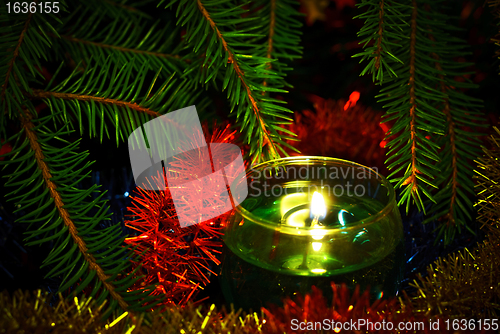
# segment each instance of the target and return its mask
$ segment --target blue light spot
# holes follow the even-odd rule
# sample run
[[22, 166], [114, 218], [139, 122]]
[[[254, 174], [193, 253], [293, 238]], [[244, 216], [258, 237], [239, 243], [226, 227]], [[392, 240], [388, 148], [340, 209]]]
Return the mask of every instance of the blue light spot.
[[343, 209], [339, 211], [338, 215], [338, 219], [341, 225], [344, 226], [345, 226], [345, 222], [343, 217], [343, 213], [349, 213], [352, 217], [353, 215], [353, 214], [346, 210]]
[[128, 197], [129, 196], [129, 192], [126, 191], [124, 194], [125, 197]]

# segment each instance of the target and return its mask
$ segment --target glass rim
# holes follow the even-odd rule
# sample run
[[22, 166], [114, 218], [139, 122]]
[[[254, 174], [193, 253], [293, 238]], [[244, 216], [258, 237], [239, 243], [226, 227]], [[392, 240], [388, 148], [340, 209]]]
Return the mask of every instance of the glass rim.
[[[264, 169], [268, 167], [279, 167], [281, 162], [282, 165], [298, 162], [303, 162], [308, 161], [313, 162], [342, 163], [357, 166], [374, 173], [381, 182], [387, 188], [389, 195], [387, 203], [381, 210], [367, 218], [354, 221], [352, 226], [339, 228], [337, 227], [320, 229], [328, 234], [332, 233], [347, 232], [371, 225], [379, 221], [388, 215], [396, 205], [395, 198], [395, 192], [393, 187], [385, 177], [371, 168], [358, 163], [342, 159], [318, 156], [302, 156], [298, 157], [287, 157], [265, 161], [251, 167], [249, 172], [246, 173], [247, 177], [254, 169]], [[242, 215], [244, 218], [264, 227], [274, 229], [284, 233], [295, 234], [302, 232], [304, 236], [314, 235], [313, 231], [318, 231], [310, 227], [298, 227], [284, 226], [281, 224], [261, 218], [253, 214], [240, 205], [235, 207], [235, 211]]]

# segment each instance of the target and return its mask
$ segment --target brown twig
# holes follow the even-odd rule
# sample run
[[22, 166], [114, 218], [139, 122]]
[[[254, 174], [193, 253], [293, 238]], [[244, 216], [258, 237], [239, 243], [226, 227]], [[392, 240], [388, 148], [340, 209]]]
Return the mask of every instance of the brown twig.
[[[118, 50], [118, 51], [149, 55], [164, 58], [171, 58], [180, 59], [180, 55], [174, 55], [148, 51], [126, 48], [113, 45], [95, 42], [89, 41], [82, 39], [75, 38], [71, 36], [65, 35], [61, 35], [61, 38], [72, 42], [86, 44], [96, 46], [101, 48]], [[56, 35], [52, 34], [48, 34], [49, 36], [56, 37]]]
[[206, 20], [207, 20], [221, 42], [225, 51], [228, 55], [228, 62], [231, 63], [243, 86], [251, 103], [253, 111], [257, 119], [263, 134], [264, 140], [263, 145], [269, 144], [269, 150], [273, 156], [278, 156], [277, 150], [273, 141], [267, 129], [256, 101], [253, 96], [251, 92], [250, 88], [247, 84], [244, 79], [244, 74], [234, 56], [232, 52], [229, 48], [224, 38], [214, 22], [200, 0], [197, 0], [197, 4], [200, 11]]
[[416, 0], [412, 0], [413, 5], [411, 22], [410, 45], [410, 76], [409, 80], [410, 92], [410, 114], [411, 120], [410, 125], [411, 147], [411, 152], [412, 156], [411, 161], [411, 174], [403, 183], [403, 185], [412, 184], [412, 192], [416, 192], [418, 188], [417, 181], [417, 177], [418, 170], [416, 166], [417, 164], [417, 160], [416, 153], [417, 149], [416, 118], [416, 104], [415, 81], [415, 71], [416, 49], [417, 21], [417, 5]]
[[[276, 0], [271, 0], [270, 20], [269, 31], [268, 44], [267, 53], [266, 57], [269, 59], [272, 59], [273, 43], [275, 25], [276, 5]], [[269, 70], [273, 67], [270, 61], [267, 65], [267, 69]], [[263, 86], [265, 87], [267, 86], [267, 82], [265, 79], [263, 82]], [[263, 90], [262, 95], [265, 95], [265, 92]]]
[[380, 0], [379, 5], [380, 5], [379, 18], [379, 26], [377, 42], [377, 49], [375, 57], [375, 68], [378, 70], [380, 66], [380, 60], [382, 51], [381, 42], [382, 42], [383, 28], [384, 20], [383, 22], [384, 10], [384, 0]]
[[33, 89], [32, 94], [28, 96], [32, 98], [36, 98], [40, 99], [53, 97], [56, 98], [68, 100], [91, 101], [97, 102], [105, 104], [115, 105], [121, 107], [127, 107], [133, 110], [145, 113], [151, 116], [157, 117], [161, 115], [157, 112], [147, 108], [142, 107], [134, 103], [113, 99], [109, 98], [99, 97], [88, 95], [84, 95], [68, 93], [62, 93], [49, 91], [45, 91], [40, 89]]
[[[452, 157], [452, 173], [451, 180], [452, 184], [450, 205], [448, 214], [447, 215], [448, 220], [447, 225], [448, 227], [450, 223], [455, 226], [455, 221], [453, 213], [453, 209], [456, 201], [457, 190], [458, 184], [458, 163], [457, 165], [458, 155], [456, 150], [455, 133], [454, 129], [455, 125], [450, 109], [450, 105], [447, 97], [444, 102], [444, 106], [443, 111], [446, 117], [448, 125], [448, 134], [450, 141], [450, 146]], [[439, 63], [440, 57], [434, 52], [430, 55], [436, 60], [435, 65], [436, 69], [440, 72], [439, 76], [440, 80], [440, 89], [442, 93], [446, 96], [447, 90], [447, 86], [445, 85], [443, 71], [441, 64]], [[435, 42], [434, 36], [428, 35], [431, 41]]]

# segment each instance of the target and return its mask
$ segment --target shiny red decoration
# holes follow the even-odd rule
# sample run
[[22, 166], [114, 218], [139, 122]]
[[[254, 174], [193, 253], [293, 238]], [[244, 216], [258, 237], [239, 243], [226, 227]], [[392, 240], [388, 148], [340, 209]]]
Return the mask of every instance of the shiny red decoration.
[[[139, 256], [140, 274], [145, 275], [131, 289], [137, 289], [151, 284], [157, 287], [151, 294], [158, 295], [163, 295], [165, 299], [164, 304], [185, 305], [189, 300], [193, 300], [203, 287], [209, 283], [212, 275], [216, 275], [217, 271], [216, 267], [221, 263], [217, 257], [221, 252], [221, 227], [229, 213], [208, 221], [182, 228], [179, 223], [170, 191], [154, 191], [137, 188], [131, 197], [133, 202], [129, 208], [129, 220], [125, 221], [126, 226], [135, 232], [133, 236], [126, 238], [125, 242], [131, 246], [135, 247], [135, 251]], [[231, 131], [229, 125], [221, 128], [214, 128], [213, 135], [207, 135], [209, 132], [206, 123], [203, 127], [206, 143], [233, 143], [235, 139], [235, 131]], [[177, 168], [181, 167], [185, 173], [197, 173], [197, 164], [189, 160], [189, 155], [185, 155], [183, 159], [176, 162]], [[165, 175], [159, 175], [151, 182], [157, 182]], [[194, 161], [199, 161], [197, 157], [192, 157]]]
[[360, 93], [354, 90], [348, 101], [341, 99], [336, 101], [329, 99], [327, 100], [315, 95], [310, 95], [309, 99], [313, 104], [316, 111], [306, 110], [294, 114], [294, 122], [286, 127], [296, 134], [300, 142], [292, 141], [288, 143], [300, 150], [300, 154], [289, 150], [290, 155], [300, 155], [323, 156], [332, 157], [357, 162], [370, 167], [375, 167], [383, 174], [388, 175], [384, 162], [386, 153], [385, 146], [386, 134], [390, 129], [390, 123], [381, 123], [383, 113], [365, 106], [359, 101]]
[[360, 94], [358, 91], [354, 91], [350, 94], [349, 99], [344, 106], [344, 110], [346, 110], [351, 107], [354, 107], [359, 99], [360, 98]]
[[[293, 298], [286, 298], [282, 307], [274, 306], [268, 309], [263, 308], [266, 320], [262, 332], [271, 334], [286, 333], [413, 333], [448, 333], [443, 322], [435, 318], [428, 318], [422, 313], [415, 313], [407, 297], [405, 303], [400, 303], [397, 298], [371, 300], [368, 290], [361, 294], [358, 286], [352, 294], [345, 285], [339, 286], [332, 284], [333, 294], [332, 303], [328, 303], [326, 298], [322, 294], [321, 290], [314, 288], [312, 292], [304, 297], [299, 295]], [[415, 328], [423, 323], [423, 327]], [[403, 330], [398, 330], [401, 325]]]

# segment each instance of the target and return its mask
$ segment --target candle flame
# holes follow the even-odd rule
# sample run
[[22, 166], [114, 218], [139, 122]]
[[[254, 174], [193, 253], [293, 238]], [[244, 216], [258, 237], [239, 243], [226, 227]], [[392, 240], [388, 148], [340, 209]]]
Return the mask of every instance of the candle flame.
[[319, 251], [322, 247], [322, 243], [320, 242], [313, 242], [312, 245], [313, 250], [315, 251]]
[[314, 192], [312, 198], [311, 202], [310, 215], [313, 220], [310, 227], [313, 227], [313, 231], [311, 233], [312, 238], [315, 240], [321, 240], [324, 236], [326, 232], [323, 230], [324, 226], [319, 226], [317, 221], [324, 219], [326, 215], [327, 210], [325, 202], [323, 196], [318, 192]]
[[315, 191], [313, 194], [311, 202], [311, 207], [310, 212], [311, 218], [316, 218], [319, 220], [324, 219], [326, 215], [327, 208], [323, 197], [320, 193]]

